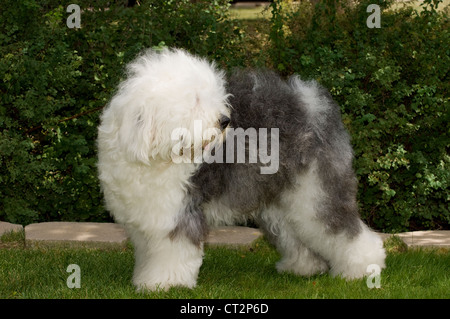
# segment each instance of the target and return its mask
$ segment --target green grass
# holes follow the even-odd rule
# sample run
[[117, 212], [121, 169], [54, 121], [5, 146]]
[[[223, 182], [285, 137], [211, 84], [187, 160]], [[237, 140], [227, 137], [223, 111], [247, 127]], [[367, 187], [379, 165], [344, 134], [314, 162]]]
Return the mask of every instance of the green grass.
[[[198, 286], [193, 290], [177, 287], [165, 292], [137, 293], [131, 283], [133, 263], [133, 251], [132, 246], [119, 250], [79, 249], [59, 249], [55, 248], [39, 249], [18, 248], [17, 242], [10, 240], [5, 243], [2, 237], [3, 247], [0, 251], [0, 298], [173, 298], [254, 298], [258, 299], [271, 298], [307, 298], [311, 299], [332, 298], [449, 298], [450, 276], [450, 252], [445, 249], [412, 249], [408, 250], [388, 248], [387, 267], [381, 274], [381, 289], [368, 289], [365, 279], [350, 281], [332, 277], [327, 274], [306, 278], [288, 274], [279, 274], [275, 269], [275, 264], [279, 258], [278, 253], [264, 240], [260, 240], [251, 247], [238, 249], [219, 247], [206, 247], [204, 261], [199, 275]], [[81, 288], [68, 288], [66, 282], [71, 273], [65, 272], [69, 264], [78, 264], [81, 270]]]

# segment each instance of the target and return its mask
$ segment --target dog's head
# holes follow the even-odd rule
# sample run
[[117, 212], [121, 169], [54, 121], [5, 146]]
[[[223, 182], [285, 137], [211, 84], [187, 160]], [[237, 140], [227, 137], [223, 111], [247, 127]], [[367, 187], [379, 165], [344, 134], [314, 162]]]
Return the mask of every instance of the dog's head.
[[152, 160], [174, 161], [179, 162], [194, 158], [195, 152], [204, 147], [213, 139], [220, 135], [229, 122], [230, 112], [227, 101], [228, 96], [225, 89], [224, 74], [216, 68], [214, 64], [178, 49], [166, 49], [159, 52], [150, 50], [142, 54], [127, 66], [128, 78], [120, 84], [118, 91], [102, 116], [103, 129], [108, 131], [106, 122], [111, 126], [109, 130], [115, 131], [117, 145], [127, 153], [128, 159], [148, 163]]

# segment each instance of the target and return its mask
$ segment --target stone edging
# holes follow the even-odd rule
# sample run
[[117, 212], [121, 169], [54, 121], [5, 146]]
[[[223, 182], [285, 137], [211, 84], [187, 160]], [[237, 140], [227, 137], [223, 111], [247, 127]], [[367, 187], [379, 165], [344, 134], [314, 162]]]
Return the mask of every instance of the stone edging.
[[[61, 247], [96, 247], [100, 248], [109, 247], [125, 247], [128, 241], [128, 237], [122, 226], [114, 223], [88, 223], [66, 222], [53, 222], [30, 224], [24, 228], [23, 226], [0, 221], [0, 236], [8, 232], [25, 230], [25, 242], [28, 247], [56, 246]], [[212, 229], [205, 244], [210, 245], [245, 246], [250, 246], [254, 241], [262, 236], [262, 232], [258, 229], [238, 226], [226, 226]], [[422, 231], [408, 232], [396, 234], [399, 237], [409, 246], [442, 247], [450, 248], [450, 231], [431, 230], [433, 231]], [[384, 241], [393, 235], [378, 233]]]

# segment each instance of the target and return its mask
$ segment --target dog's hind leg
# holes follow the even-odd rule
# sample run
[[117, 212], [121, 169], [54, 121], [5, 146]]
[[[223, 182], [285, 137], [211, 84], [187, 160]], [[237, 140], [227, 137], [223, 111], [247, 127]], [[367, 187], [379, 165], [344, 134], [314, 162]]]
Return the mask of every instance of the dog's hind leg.
[[[295, 228], [300, 239], [306, 246], [328, 262], [331, 274], [335, 276], [339, 275], [345, 278], [360, 278], [367, 274], [367, 267], [372, 264], [376, 264], [381, 268], [385, 268], [385, 254], [381, 239], [366, 226], [354, 212], [347, 211], [352, 205], [348, 207], [339, 207], [334, 203], [335, 199], [326, 191], [326, 186], [321, 180], [317, 163], [313, 162], [309, 166], [308, 170], [299, 176], [295, 189], [287, 191], [282, 200], [288, 206], [285, 217], [288, 224]], [[331, 182], [340, 182], [336, 180]]]
[[257, 216], [257, 221], [259, 225], [264, 231], [266, 238], [275, 246], [283, 258], [277, 263], [276, 267], [279, 272], [289, 272], [303, 276], [310, 276], [327, 272], [329, 268], [326, 261], [322, 257], [311, 250], [301, 241], [298, 235], [298, 231], [295, 226], [285, 218], [286, 214], [283, 208], [276, 205], [272, 205], [264, 210]]

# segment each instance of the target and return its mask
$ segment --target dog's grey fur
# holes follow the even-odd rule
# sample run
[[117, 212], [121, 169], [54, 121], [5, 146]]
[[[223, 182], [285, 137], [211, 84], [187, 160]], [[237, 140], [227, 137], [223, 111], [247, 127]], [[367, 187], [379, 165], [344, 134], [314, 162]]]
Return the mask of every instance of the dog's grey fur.
[[[194, 243], [198, 245], [206, 238], [207, 230], [203, 208], [205, 204], [213, 200], [218, 200], [229, 209], [239, 214], [253, 214], [259, 222], [263, 223], [263, 219], [258, 219], [258, 211], [271, 205], [277, 205], [283, 192], [294, 187], [296, 178], [309, 167], [312, 161], [317, 161], [320, 179], [328, 199], [321, 204], [319, 217], [332, 233], [346, 232], [349, 238], [357, 235], [360, 231], [359, 217], [356, 200], [357, 183], [352, 166], [353, 155], [349, 136], [342, 123], [339, 107], [325, 88], [319, 87], [320, 99], [326, 107], [312, 115], [308, 107], [300, 97], [299, 78], [295, 76], [285, 82], [272, 71], [237, 71], [229, 78], [227, 90], [232, 95], [229, 101], [231, 105], [230, 126], [234, 128], [267, 128], [269, 133], [271, 128], [279, 128], [279, 168], [276, 174], [260, 174], [261, 163], [203, 163], [192, 177], [186, 199], [186, 209], [179, 221], [177, 228], [173, 231], [172, 236], [182, 232]], [[271, 226], [262, 224], [262, 228], [268, 230]], [[270, 237], [276, 241], [275, 235], [270, 233]]]

